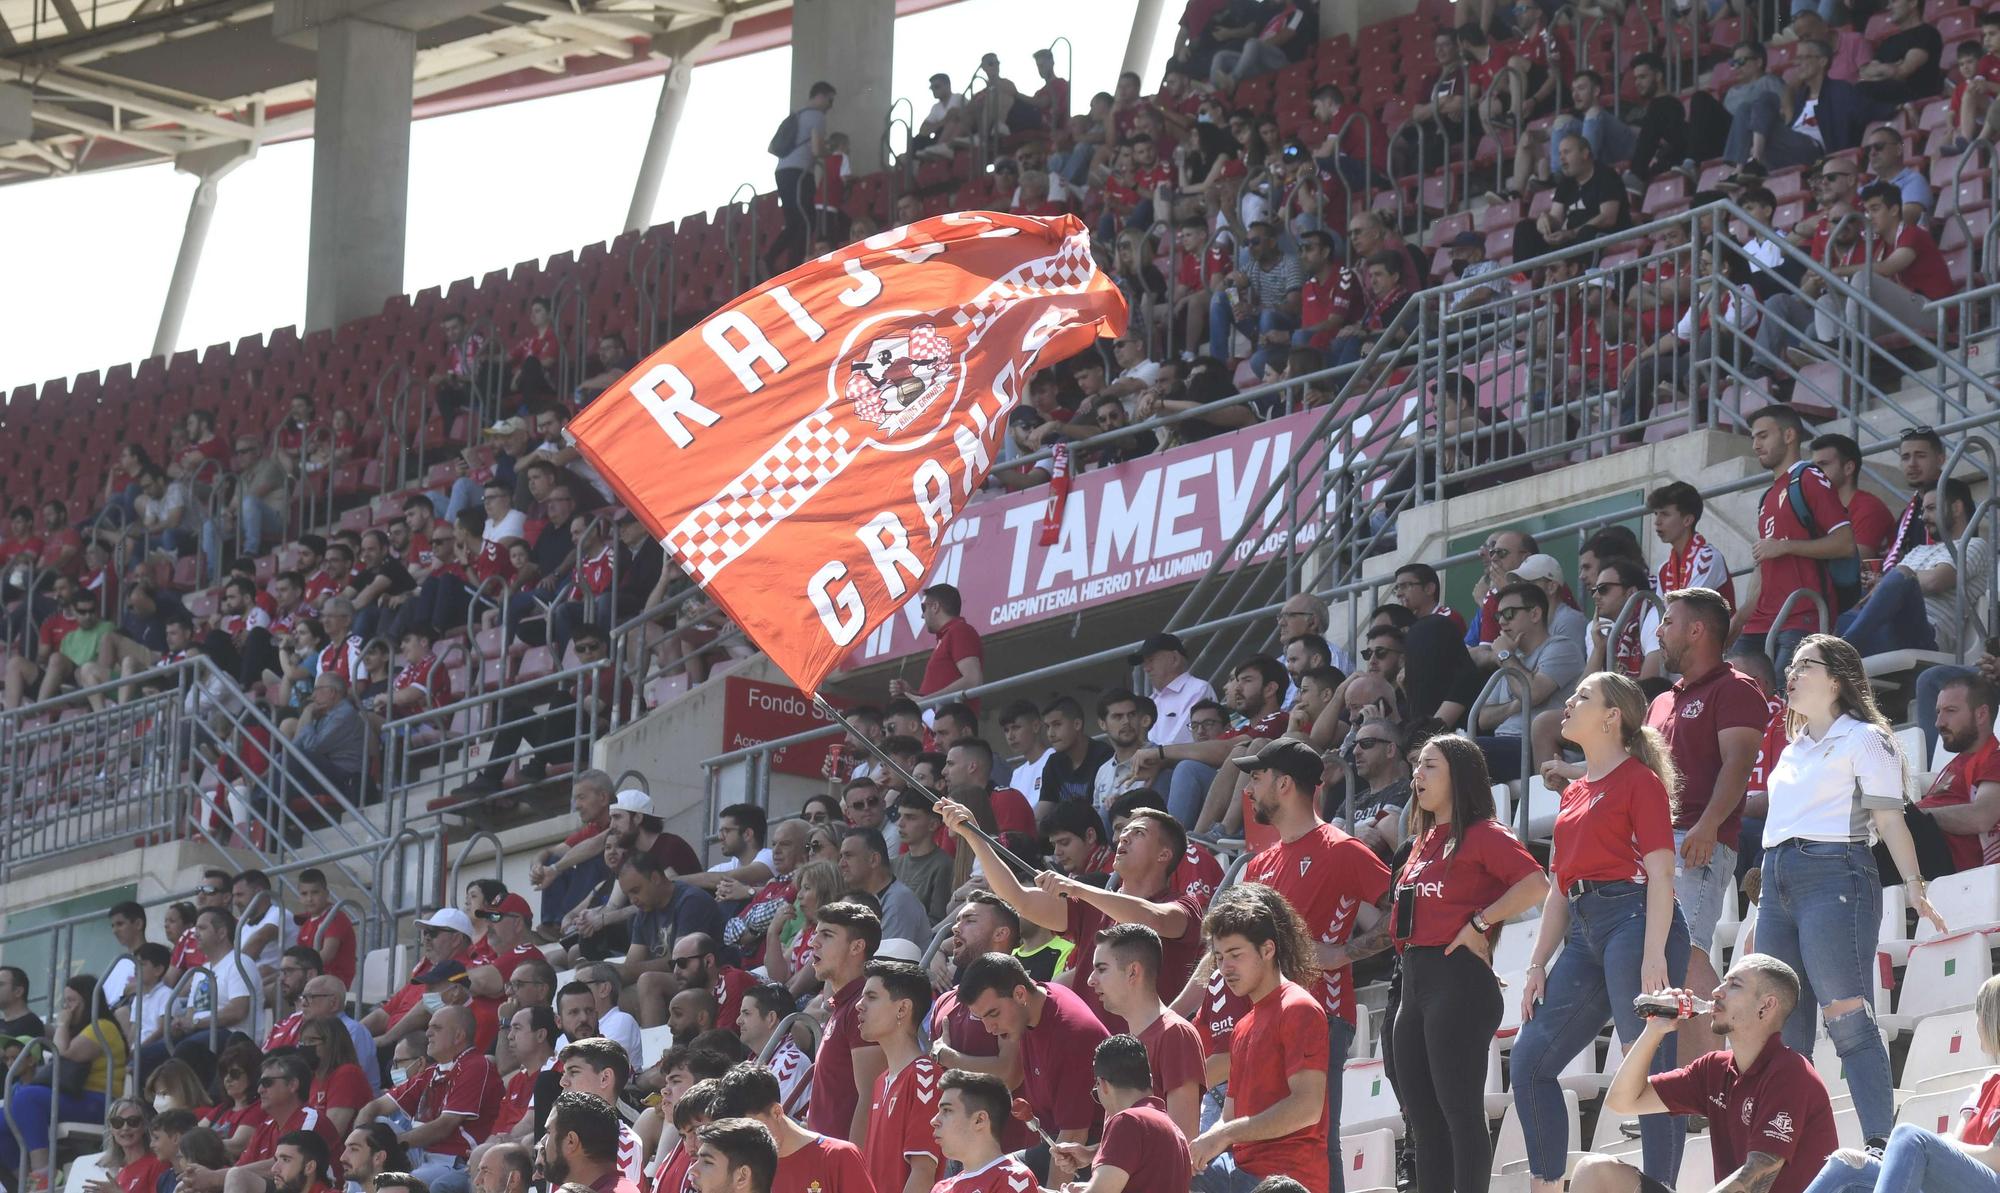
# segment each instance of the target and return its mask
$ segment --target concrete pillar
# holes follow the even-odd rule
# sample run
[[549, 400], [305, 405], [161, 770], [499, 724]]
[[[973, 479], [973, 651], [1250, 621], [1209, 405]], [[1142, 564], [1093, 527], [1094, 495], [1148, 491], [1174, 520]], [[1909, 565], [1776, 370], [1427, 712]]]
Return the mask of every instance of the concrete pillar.
[[1142, 92], [1157, 86], [1158, 79], [1148, 80], [1145, 76], [1153, 51], [1155, 37], [1164, 7], [1164, 0], [1138, 0], [1121, 70], [1140, 75]]
[[675, 130], [686, 102], [693, 64], [684, 59], [675, 62], [662, 79], [661, 90], [653, 122], [638, 174], [624, 227], [628, 231], [641, 230], [651, 225], [664, 166], [669, 156]]
[[197, 185], [191, 199], [180, 248], [163, 305], [152, 355], [169, 356], [175, 351], [217, 200], [220, 179], [256, 153], [254, 145], [232, 144], [180, 155], [176, 160], [176, 169], [197, 176]]
[[[893, 97], [891, 83], [894, 46], [895, 0], [795, 0], [792, 9], [791, 111], [804, 106], [811, 84], [823, 80], [836, 87], [835, 105], [829, 114], [829, 130], [848, 133], [853, 172], [858, 176], [882, 167], [881, 144]], [[756, 180], [760, 191], [771, 187], [769, 176]], [[768, 129], [756, 134], [768, 137]]]
[[1320, 15], [1320, 37], [1330, 37], [1345, 33], [1351, 37], [1356, 36], [1363, 27], [1416, 12], [1418, 5], [1417, 0], [1318, 0]]
[[379, 312], [384, 299], [403, 290], [415, 32], [350, 16], [321, 25], [316, 29], [318, 65], [306, 314], [307, 330], [327, 328]]

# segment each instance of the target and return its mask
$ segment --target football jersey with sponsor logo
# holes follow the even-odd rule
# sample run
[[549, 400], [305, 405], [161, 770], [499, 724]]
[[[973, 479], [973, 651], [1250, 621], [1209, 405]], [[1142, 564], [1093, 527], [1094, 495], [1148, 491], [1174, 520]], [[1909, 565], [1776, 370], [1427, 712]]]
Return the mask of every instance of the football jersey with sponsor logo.
[[[1254, 856], [1245, 868], [1245, 880], [1270, 885], [1297, 910], [1317, 942], [1343, 945], [1351, 936], [1359, 906], [1378, 902], [1391, 886], [1387, 866], [1372, 850], [1334, 825], [1322, 823], [1293, 841], [1276, 843]], [[1355, 1016], [1351, 966], [1323, 970], [1317, 991], [1325, 1011], [1352, 1024]]]
[[931, 1193], [1033, 1193], [1040, 1187], [1032, 1171], [1011, 1155], [1005, 1155], [976, 1170], [965, 1172], [937, 1183]]
[[930, 1123], [938, 1103], [939, 1066], [928, 1056], [920, 1056], [893, 1074], [885, 1071], [875, 1078], [862, 1155], [869, 1177], [877, 1190], [902, 1190], [910, 1175], [910, 1157], [930, 1156], [941, 1172], [944, 1161]]

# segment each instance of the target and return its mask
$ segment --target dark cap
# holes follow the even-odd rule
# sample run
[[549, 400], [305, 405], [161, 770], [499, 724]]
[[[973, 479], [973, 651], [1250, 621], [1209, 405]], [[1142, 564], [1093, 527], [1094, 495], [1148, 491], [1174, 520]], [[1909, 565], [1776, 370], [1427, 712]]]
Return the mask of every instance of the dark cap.
[[1149, 636], [1138, 650], [1128, 656], [1128, 664], [1136, 666], [1142, 664], [1147, 657], [1162, 651], [1172, 651], [1187, 657], [1189, 653], [1182, 641], [1176, 634], [1162, 633]]
[[427, 986], [441, 985], [452, 982], [465, 983], [468, 979], [468, 974], [464, 965], [456, 960], [448, 959], [432, 965], [412, 980], [414, 984], [421, 984]]
[[1324, 774], [1324, 762], [1320, 754], [1308, 743], [1295, 739], [1279, 739], [1270, 742], [1261, 748], [1253, 758], [1236, 760], [1239, 770], [1246, 773], [1272, 769], [1290, 777], [1304, 790], [1309, 792], [1317, 789]]
[[1476, 232], [1468, 230], [1457, 234], [1449, 243], [1448, 248], [1473, 248], [1484, 249], [1486, 244], [1486, 238]]

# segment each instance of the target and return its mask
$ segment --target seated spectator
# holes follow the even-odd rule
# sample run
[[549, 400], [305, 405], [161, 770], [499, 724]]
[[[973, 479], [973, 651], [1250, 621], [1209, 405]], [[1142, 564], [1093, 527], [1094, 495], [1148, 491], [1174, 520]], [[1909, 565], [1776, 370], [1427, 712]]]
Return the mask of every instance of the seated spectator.
[[1732, 145], [1738, 145], [1737, 130], [1762, 138], [1763, 154], [1755, 160], [1770, 168], [1779, 169], [1809, 164], [1822, 157], [1859, 146], [1868, 121], [1881, 115], [1880, 106], [1851, 83], [1829, 77], [1832, 49], [1824, 40], [1799, 40], [1790, 73], [1793, 83], [1781, 96], [1759, 95], [1737, 112], [1731, 127]]
[[1209, 354], [1218, 360], [1233, 360], [1239, 355], [1231, 351], [1230, 338], [1232, 330], [1248, 338], [1253, 348], [1274, 333], [1288, 334], [1299, 326], [1299, 295], [1306, 276], [1299, 257], [1285, 249], [1277, 229], [1264, 220], [1250, 222], [1245, 238], [1246, 252], [1237, 271], [1231, 275], [1226, 286], [1212, 292], [1209, 305]]
[[1764, 44], [1746, 39], [1731, 50], [1730, 63], [1734, 70], [1733, 81], [1722, 97], [1721, 104], [1730, 121], [1722, 155], [1725, 161], [1736, 163], [1765, 159], [1764, 133], [1753, 128], [1742, 114], [1761, 99], [1782, 106], [1786, 89], [1783, 77], [1768, 70], [1768, 54]]
[[[1629, 198], [1625, 186], [1610, 168], [1598, 162], [1582, 135], [1570, 133], [1559, 140], [1562, 177], [1556, 185], [1553, 202], [1540, 216], [1523, 220], [1516, 226], [1514, 254], [1517, 261], [1526, 261], [1630, 227]], [[1671, 101], [1678, 113], [1678, 101]]]
[[1422, 278], [1409, 272], [1406, 254], [1384, 248], [1369, 255], [1362, 271], [1368, 301], [1357, 319], [1342, 326], [1333, 337], [1325, 355], [1329, 368], [1358, 362], [1390, 328]]
[[1585, 69], [1570, 79], [1570, 111], [1557, 117], [1544, 129], [1523, 137], [1517, 153], [1512, 191], [1515, 195], [1526, 195], [1531, 180], [1548, 181], [1564, 173], [1559, 149], [1563, 137], [1574, 134], [1582, 136], [1596, 162], [1615, 163], [1630, 160], [1637, 134], [1606, 105], [1616, 100], [1615, 94], [1607, 94], [1604, 78], [1597, 71]]
[[1887, 8], [1891, 31], [1876, 41], [1874, 59], [1860, 69], [1858, 89], [1865, 98], [1885, 108], [1921, 101], [1938, 95], [1944, 88], [1943, 42], [1938, 28], [1923, 19], [1922, 0], [1889, 0]]
[[[361, 1127], [400, 1110], [412, 1123], [400, 1138], [410, 1149], [414, 1176], [435, 1193], [468, 1193], [471, 1184], [464, 1164], [474, 1142], [490, 1138], [501, 1100], [501, 1081], [491, 1061], [475, 1047], [476, 1025], [471, 1011], [463, 1007], [442, 1007], [432, 1016], [434, 1023], [428, 1034], [427, 1054], [433, 1065], [401, 1083], [362, 1109], [356, 1120]], [[570, 1097], [601, 1107], [611, 1123], [606, 1154], [616, 1155], [616, 1114], [598, 1100], [584, 1095], [565, 1095], [557, 1100], [550, 1135], [563, 1140], [564, 1111]]]
[[[314, 678], [309, 702], [301, 712], [291, 737], [298, 753], [285, 761], [292, 782], [309, 792], [322, 786], [320, 776], [332, 785], [333, 791], [351, 802], [360, 800], [367, 729], [354, 702], [348, 698], [348, 678], [331, 670]], [[259, 822], [270, 824], [272, 813], [262, 806], [266, 798], [261, 786], [253, 792]]]
[[[991, 952], [972, 961], [961, 973], [955, 992], [958, 1000], [993, 1034], [1012, 1043], [996, 1067], [991, 1061], [963, 1056], [947, 1046], [936, 1049], [941, 1063], [953, 1069], [990, 1070], [1019, 1089], [1043, 1129], [1061, 1143], [1081, 1143], [1098, 1131], [1103, 1113], [1091, 1097], [1092, 1083], [1085, 1078], [1097, 1044], [1110, 1034], [1081, 996], [1059, 983], [1035, 981], [1014, 956]], [[1027, 1158], [1044, 1166], [1048, 1161], [1033, 1148]]]
[[1282, 736], [1288, 719], [1282, 704], [1289, 677], [1283, 664], [1266, 656], [1253, 656], [1238, 663], [1231, 671], [1225, 695], [1244, 724], [1227, 730], [1217, 739], [1155, 746], [1140, 752], [1135, 775], [1141, 784], [1155, 787], [1171, 763], [1171, 777], [1167, 782], [1169, 810], [1183, 825], [1199, 824], [1202, 809], [1225, 761], [1261, 741]]
[[607, 877], [602, 854], [610, 838], [605, 835], [613, 793], [613, 781], [605, 771], [590, 769], [576, 773], [571, 786], [571, 806], [580, 825], [557, 846], [543, 853], [530, 868], [530, 882], [543, 893], [538, 926], [545, 931], [560, 924], [564, 916], [589, 890]]
[[1954, 754], [1913, 810], [1906, 814], [1926, 877], [1965, 871], [2000, 861], [2000, 761], [1993, 732], [1996, 698], [1993, 685], [1977, 673], [1961, 673], [1945, 680], [1936, 697], [1935, 720], [1939, 743]]
[[1594, 615], [1588, 622], [1590, 648], [1585, 667], [1586, 673], [1610, 669], [1634, 679], [1660, 674], [1663, 669], [1658, 638], [1659, 613], [1649, 603], [1638, 603], [1615, 644], [1609, 642], [1610, 629], [1636, 593], [1651, 593], [1651, 578], [1644, 565], [1634, 558], [1620, 557], [1605, 561], [1589, 589], [1594, 603]]
[[2000, 112], [1996, 112], [1992, 101], [2000, 84], [2000, 14], [1982, 13], [1978, 22], [1979, 39], [1977, 43], [1962, 42], [1957, 45], [1955, 71], [1950, 105], [1951, 125], [1956, 135], [1941, 151], [1942, 156], [1956, 156], [1965, 152], [1975, 138], [1992, 142], [2000, 129]]
[[1379, 717], [1365, 718], [1348, 740], [1347, 751], [1359, 786], [1336, 822], [1385, 860], [1393, 856], [1405, 838], [1404, 823], [1410, 792], [1410, 767], [1402, 746], [1403, 735], [1396, 721]]
[[[495, 733], [488, 761], [470, 782], [453, 791], [455, 800], [476, 800], [514, 788], [539, 785], [546, 780], [548, 768], [575, 756], [591, 725], [607, 724], [611, 710], [612, 668], [604, 666], [557, 685], [504, 699], [500, 711], [503, 727]], [[580, 664], [590, 664], [608, 657], [609, 639], [601, 625], [586, 625], [578, 628], [572, 646]], [[534, 753], [520, 764], [514, 785], [505, 784], [506, 773], [523, 744], [534, 746]], [[699, 865], [689, 861], [683, 873], [698, 872]]]
[[910, 888], [897, 879], [892, 868], [889, 851], [880, 834], [871, 829], [850, 827], [841, 837], [839, 862], [842, 881], [851, 893], [858, 892], [870, 895], [881, 909], [881, 935], [883, 940], [907, 940], [921, 950], [929, 943], [932, 925], [923, 903]]
[[[1925, 310], [1925, 303], [1952, 296], [1959, 289], [1927, 228], [1903, 222], [1902, 193], [1890, 183], [1874, 183], [1862, 191], [1862, 210], [1873, 230], [1875, 247], [1874, 260], [1833, 266], [1832, 272], [1861, 287], [1855, 276], [1865, 270], [1873, 272], [1866, 289], [1870, 299], [1893, 318], [1919, 332], [1935, 324], [1935, 318]], [[1822, 345], [1834, 342], [1844, 326], [1859, 326], [1866, 336], [1888, 334], [1892, 329], [1861, 309], [1860, 301], [1830, 294], [1820, 296], [1814, 315], [1814, 335]]]
[[1750, 290], [1752, 272], [1749, 260], [1736, 245], [1724, 243], [1718, 263], [1705, 248], [1700, 255], [1699, 280], [1693, 300], [1670, 332], [1632, 357], [1620, 386], [1619, 422], [1624, 427], [1636, 427], [1651, 418], [1658, 403], [1679, 399], [1690, 385], [1697, 363], [1710, 361], [1720, 354], [1740, 367], [1751, 362], [1748, 340], [1754, 339], [1762, 316]]
[[[1680, 168], [1690, 157], [1690, 131], [1682, 102], [1669, 85], [1665, 62], [1657, 53], [1643, 52], [1632, 57], [1629, 64], [1631, 90], [1639, 101], [1641, 110], [1628, 168], [1624, 180], [1627, 186], [1640, 191], [1660, 173]], [[1601, 164], [1608, 167], [1613, 164], [1607, 160]]]
[[1532, 582], [1517, 581], [1500, 590], [1496, 616], [1502, 629], [1491, 645], [1493, 657], [1500, 666], [1516, 662], [1527, 671], [1530, 689], [1525, 707], [1512, 687], [1502, 686], [1479, 712], [1475, 730], [1494, 782], [1510, 781], [1521, 776], [1524, 738], [1534, 717], [1541, 712], [1561, 705], [1583, 672], [1584, 652], [1574, 640], [1549, 632], [1550, 600], [1543, 588]]
[[[1922, 491], [1923, 514], [1932, 542], [1908, 551], [1878, 579], [1856, 607], [1840, 615], [1837, 630], [1865, 656], [1899, 650], [1937, 650], [1956, 655], [1965, 636], [1960, 619], [1962, 612], [1975, 618], [1993, 574], [1991, 548], [1982, 537], [1963, 538], [1974, 506], [1969, 486], [1959, 479], [1942, 481], [1946, 517], [1940, 517], [1938, 488]], [[1952, 548], [1963, 542], [1955, 557]]]
[[1049, 855], [1057, 872], [1102, 886], [1102, 876], [1111, 874], [1113, 849], [1105, 843], [1102, 814], [1098, 809], [1082, 801], [1068, 801], [1055, 806], [1040, 826], [1049, 844]]
[[782, 906], [796, 897], [794, 878], [798, 868], [806, 859], [809, 843], [809, 826], [801, 819], [785, 819], [772, 828], [770, 848], [762, 852], [768, 856], [769, 877], [760, 884], [753, 885], [728, 873], [724, 874], [713, 891], [719, 900], [737, 910], [724, 927], [724, 943], [741, 949], [761, 939], [771, 920]]
[[1934, 200], [1931, 186], [1925, 172], [1906, 160], [1902, 135], [1889, 125], [1880, 125], [1869, 131], [1862, 142], [1869, 172], [1861, 181], [1864, 190], [1875, 183], [1888, 183], [1897, 189], [1902, 198], [1901, 217], [1904, 223], [1928, 225]]
[[504, 1080], [502, 1102], [494, 1123], [495, 1138], [524, 1143], [533, 1142], [537, 1133], [533, 1110], [537, 1085], [544, 1085], [544, 1077], [554, 1070], [555, 1042], [561, 1032], [556, 1015], [548, 1004], [523, 1006], [513, 1013], [503, 1034], [514, 1069]]
[[[96, 978], [84, 973], [65, 982], [53, 1034], [39, 1064], [45, 1080], [33, 1083], [24, 1078], [13, 1084], [7, 1104], [0, 1112], [0, 1167], [13, 1172], [25, 1170], [44, 1178], [33, 1182], [42, 1188], [50, 1165], [51, 1121], [101, 1123], [110, 1095], [124, 1087], [128, 1053], [123, 1032], [110, 1014], [93, 1018], [98, 986]], [[79, 1079], [70, 1069], [82, 1070]]]
[[641, 991], [656, 990], [658, 1019], [664, 1020], [664, 1002], [680, 985], [670, 981], [664, 986], [648, 986], [647, 974], [671, 975], [674, 969], [673, 952], [675, 941], [696, 932], [720, 941], [723, 934], [723, 916], [709, 893], [675, 878], [653, 853], [634, 850], [618, 876], [619, 885], [635, 914], [630, 919], [630, 947], [618, 972], [619, 979]]
[[389, 1048], [406, 1037], [422, 1036], [433, 1013], [426, 1004], [423, 977], [429, 970], [448, 961], [457, 962], [461, 969], [471, 961], [472, 925], [465, 912], [447, 906], [418, 921], [420, 944], [420, 956], [406, 983], [362, 1018], [361, 1022], [372, 1035], [378, 1048]]

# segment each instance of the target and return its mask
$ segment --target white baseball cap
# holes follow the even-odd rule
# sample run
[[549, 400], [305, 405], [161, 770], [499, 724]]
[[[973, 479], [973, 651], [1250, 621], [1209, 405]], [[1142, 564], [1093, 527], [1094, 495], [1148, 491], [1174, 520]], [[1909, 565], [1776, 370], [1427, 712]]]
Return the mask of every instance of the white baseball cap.
[[1510, 574], [1517, 579], [1525, 581], [1550, 581], [1563, 582], [1564, 576], [1560, 563], [1548, 554], [1540, 553], [1527, 556]]
[[920, 962], [922, 957], [922, 949], [913, 941], [901, 938], [884, 938], [880, 943], [875, 953], [875, 959], [886, 960], [895, 960], [916, 963]]
[[468, 915], [460, 909], [448, 907], [438, 910], [428, 917], [417, 921], [418, 925], [458, 932], [469, 939], [474, 936], [474, 928]]
[[633, 787], [618, 792], [612, 802], [610, 810], [631, 812], [647, 816], [655, 816], [652, 798], [647, 792]]

